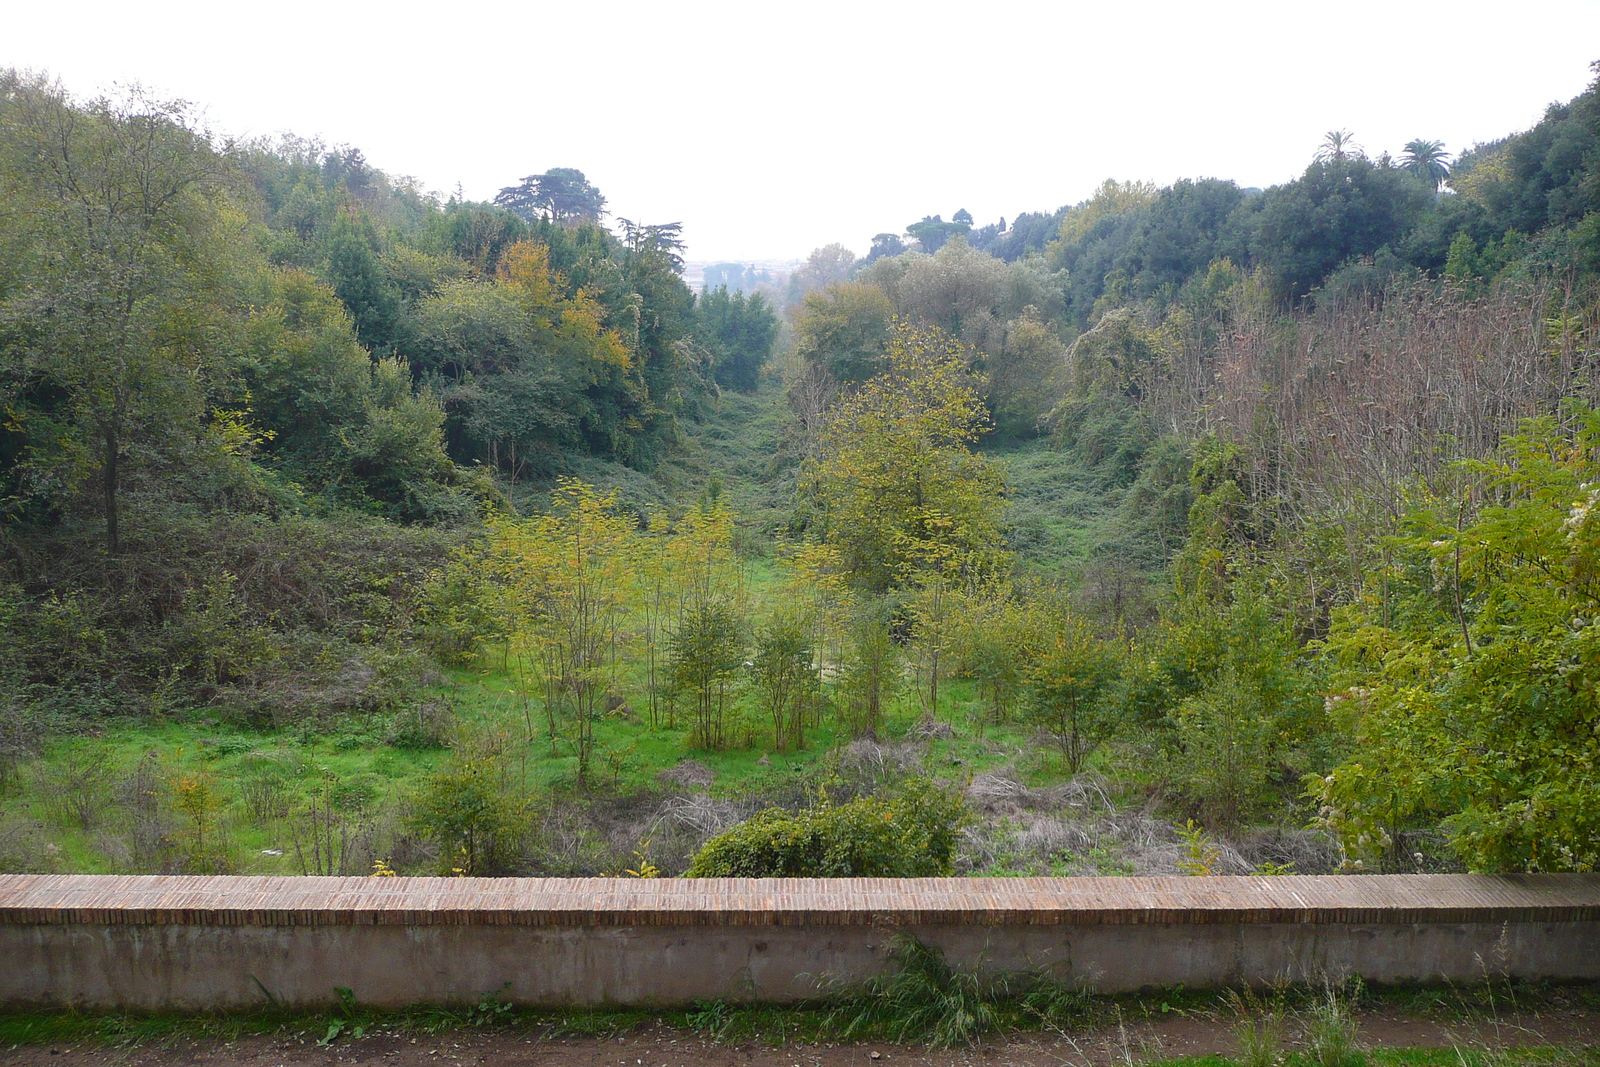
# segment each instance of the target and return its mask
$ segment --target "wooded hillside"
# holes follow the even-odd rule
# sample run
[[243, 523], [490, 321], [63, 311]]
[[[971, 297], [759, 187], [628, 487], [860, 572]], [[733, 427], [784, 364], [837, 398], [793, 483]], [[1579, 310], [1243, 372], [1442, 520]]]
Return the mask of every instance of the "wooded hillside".
[[[1081, 203], [980, 228], [965, 210], [876, 235], [866, 256], [824, 246], [784, 282], [689, 290], [679, 223], [610, 218], [604, 195], [573, 167], [513, 179], [491, 203], [443, 199], [374, 167], [356, 148], [295, 140], [234, 142], [205, 128], [191, 107], [138, 95], [84, 100], [40, 76], [0, 76], [0, 863], [15, 868], [477, 872], [788, 873], [822, 855], [829, 873], [1592, 869], [1600, 856], [1600, 646], [1596, 646], [1600, 208], [1600, 83], [1524, 132], [1453, 155], [1434, 140], [1372, 155], [1336, 130], [1296, 179], [1261, 191], [1210, 177], [1158, 187], [1109, 180]], [[778, 824], [802, 846], [770, 854]]]

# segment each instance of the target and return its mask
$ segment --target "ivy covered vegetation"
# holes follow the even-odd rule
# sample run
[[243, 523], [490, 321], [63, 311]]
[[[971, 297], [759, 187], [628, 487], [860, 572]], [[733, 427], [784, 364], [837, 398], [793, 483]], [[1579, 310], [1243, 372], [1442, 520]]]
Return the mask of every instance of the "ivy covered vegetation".
[[1337, 130], [1299, 178], [1263, 192], [1216, 180], [1105, 184], [1087, 201], [981, 228], [963, 211], [876, 236], [866, 257], [829, 245], [781, 280], [722, 265], [741, 285], [690, 291], [677, 224], [608, 219], [603, 194], [569, 167], [522, 179], [488, 204], [437, 198], [340, 145], [226, 141], [182, 105], [148, 98], [78, 99], [45, 78], [0, 72], [0, 869], [21, 870], [674, 875], [1592, 870], [1600, 860], [1600, 397], [1600, 86], [1550, 111], [1538, 126], [1455, 157], [1427, 139], [1372, 157]]

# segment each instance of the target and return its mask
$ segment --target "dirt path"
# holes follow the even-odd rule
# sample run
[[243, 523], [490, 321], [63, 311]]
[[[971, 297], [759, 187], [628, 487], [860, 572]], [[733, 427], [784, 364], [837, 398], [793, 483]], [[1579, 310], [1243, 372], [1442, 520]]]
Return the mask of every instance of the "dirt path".
[[[888, 1044], [808, 1045], [780, 1048], [743, 1044], [719, 1044], [659, 1024], [615, 1039], [543, 1039], [520, 1033], [459, 1030], [432, 1037], [381, 1034], [321, 1048], [311, 1039], [271, 1037], [123, 1049], [83, 1045], [57, 1047], [29, 1046], [0, 1050], [0, 1063], [22, 1067], [84, 1067], [111, 1063], [128, 1067], [284, 1067], [354, 1065], [377, 1067], [438, 1067], [442, 1064], [524, 1067], [936, 1067], [1080, 1067], [1234, 1051], [1227, 1021], [1176, 1015], [1106, 1028], [1067, 1039], [1041, 1035], [1005, 1039], [971, 1050], [939, 1050]], [[1364, 1041], [1374, 1047], [1446, 1047], [1453, 1044], [1501, 1046], [1546, 1045], [1600, 1048], [1600, 1012], [1574, 1009], [1503, 1018], [1496, 1024], [1450, 1024], [1379, 1012], [1361, 1016]]]

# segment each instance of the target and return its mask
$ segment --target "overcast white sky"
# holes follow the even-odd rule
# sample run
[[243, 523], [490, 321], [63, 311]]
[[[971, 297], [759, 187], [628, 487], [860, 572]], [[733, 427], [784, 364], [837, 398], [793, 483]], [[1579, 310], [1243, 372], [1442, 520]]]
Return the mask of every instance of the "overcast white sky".
[[204, 105], [215, 129], [240, 136], [290, 131], [359, 146], [384, 171], [417, 176], [430, 188], [484, 199], [521, 176], [556, 166], [580, 167], [608, 197], [614, 213], [647, 222], [682, 220], [692, 259], [791, 258], [834, 240], [864, 253], [873, 234], [965, 206], [982, 223], [1084, 199], [1104, 177], [1151, 179], [1215, 176], [1266, 186], [1297, 175], [1329, 128], [1348, 127], [1372, 154], [1420, 136], [1444, 140], [1451, 150], [1533, 125], [1547, 104], [1582, 92], [1600, 55], [1600, 0], [1422, 3], [1405, 0], [1100, 3], [994, 1], [966, 4], [815, 0], [795, 4], [458, 0], [455, 4], [129, 0], [48, 4], [5, 0], [0, 18], [0, 65], [48, 71], [82, 95], [131, 80]]

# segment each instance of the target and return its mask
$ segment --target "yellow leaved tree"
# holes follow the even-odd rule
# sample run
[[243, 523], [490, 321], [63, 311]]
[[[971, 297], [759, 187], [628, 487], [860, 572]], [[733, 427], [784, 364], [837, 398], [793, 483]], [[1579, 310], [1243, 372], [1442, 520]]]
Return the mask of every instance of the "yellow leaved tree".
[[581, 789], [589, 785], [596, 742], [594, 727], [615, 687], [630, 633], [625, 626], [637, 589], [632, 572], [637, 527], [631, 517], [619, 512], [614, 494], [600, 495], [591, 485], [565, 478], [552, 493], [552, 511], [529, 519], [491, 519], [484, 563], [497, 581], [510, 623], [509, 649], [525, 688], [540, 687], [552, 751], [565, 743], [577, 758], [576, 782]]
[[844, 571], [856, 586], [876, 593], [892, 587], [918, 586], [931, 577], [961, 580], [1002, 569], [1007, 561], [1000, 524], [1004, 486], [1001, 470], [970, 448], [990, 426], [981, 394], [982, 379], [971, 371], [972, 349], [942, 332], [897, 323], [887, 350], [889, 370], [875, 376], [837, 406], [824, 432], [820, 457], [808, 466], [804, 480], [822, 540], [837, 547]]

